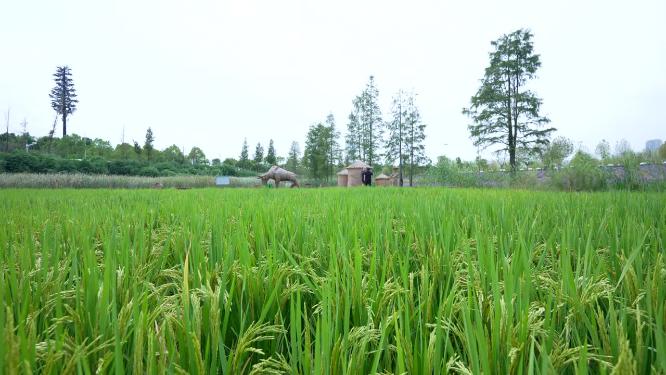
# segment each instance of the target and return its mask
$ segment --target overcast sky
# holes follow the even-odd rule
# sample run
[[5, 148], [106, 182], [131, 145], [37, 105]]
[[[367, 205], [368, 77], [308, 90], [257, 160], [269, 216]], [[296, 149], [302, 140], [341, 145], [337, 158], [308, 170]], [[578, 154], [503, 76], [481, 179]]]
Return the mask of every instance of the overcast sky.
[[0, 109], [3, 123], [10, 107], [10, 131], [21, 132], [20, 123], [25, 117], [31, 134], [46, 136], [55, 118], [48, 95], [53, 86], [52, 75], [58, 65], [70, 65], [80, 104], [68, 122], [68, 132], [119, 143], [125, 128], [125, 140], [143, 142], [146, 129], [151, 126], [159, 149], [175, 144], [188, 150], [195, 145], [202, 147], [208, 158], [238, 157], [243, 139], [247, 138], [253, 153], [254, 145], [274, 139], [278, 154], [285, 155], [292, 140], [303, 144], [307, 127], [333, 113], [340, 129], [345, 129], [354, 96], [363, 89], [370, 75], [375, 75], [383, 113], [388, 116], [392, 94], [401, 88], [418, 92], [417, 103], [427, 126], [427, 154], [434, 159], [438, 154], [473, 160], [477, 151], [469, 138], [467, 118], [460, 113], [477, 89], [487, 63], [491, 40], [522, 27], [533, 31], [535, 51], [541, 55], [542, 66], [533, 87], [544, 102], [543, 110], [558, 132], [591, 151], [602, 137], [613, 143], [625, 137], [635, 150], [643, 150], [646, 139], [666, 139], [666, 0], [609, 1], [364, 1], [358, 0], [312, 1], [239, 0], [225, 1], [51, 1], [9, 0], [0, 2]]

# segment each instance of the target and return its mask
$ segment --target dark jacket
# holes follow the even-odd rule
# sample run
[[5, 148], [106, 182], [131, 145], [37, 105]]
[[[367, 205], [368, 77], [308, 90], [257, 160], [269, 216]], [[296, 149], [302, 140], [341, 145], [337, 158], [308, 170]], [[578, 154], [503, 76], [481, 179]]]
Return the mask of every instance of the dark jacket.
[[372, 177], [373, 173], [371, 170], [367, 170], [362, 172], [362, 181], [364, 185], [371, 185], [372, 181]]

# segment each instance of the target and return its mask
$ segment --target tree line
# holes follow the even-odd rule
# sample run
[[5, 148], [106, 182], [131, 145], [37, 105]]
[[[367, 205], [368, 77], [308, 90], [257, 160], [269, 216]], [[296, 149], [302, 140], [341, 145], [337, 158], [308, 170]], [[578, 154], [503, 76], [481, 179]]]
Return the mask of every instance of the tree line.
[[[364, 88], [352, 100], [343, 137], [332, 113], [324, 119], [310, 125], [305, 136], [303, 153], [298, 142], [294, 140], [285, 158], [278, 156], [271, 138], [266, 151], [261, 143], [257, 143], [251, 156], [247, 139], [242, 143], [240, 157], [208, 160], [201, 148], [193, 147], [188, 153], [174, 144], [162, 150], [155, 149], [152, 128], [147, 128], [144, 144], [122, 142], [114, 148], [108, 141], [67, 134], [67, 118], [75, 112], [79, 103], [69, 66], [57, 67], [54, 77], [55, 85], [50, 94], [51, 104], [56, 114], [52, 129], [46, 137], [35, 138], [29, 134], [23, 121], [23, 134], [9, 133], [9, 112], [6, 132], [0, 138], [1, 143], [0, 167], [9, 172], [26, 170], [69, 171], [76, 162], [86, 163], [94, 160], [100, 173], [159, 175], [192, 173], [203, 174], [252, 175], [276, 164], [321, 182], [330, 182], [340, 168], [356, 160], [361, 160], [377, 169], [388, 171], [398, 167], [401, 186], [404, 172], [411, 186], [415, 175], [431, 164], [425, 152], [426, 127], [416, 102], [416, 93], [399, 90], [394, 96], [387, 117], [383, 117], [379, 102], [379, 91], [374, 76], [370, 76]], [[472, 121], [467, 127], [473, 144], [481, 151], [492, 147], [500, 164], [506, 164], [512, 173], [522, 166], [539, 165], [545, 168], [558, 168], [573, 151], [572, 141], [562, 137], [551, 138], [557, 129], [549, 126], [550, 120], [541, 113], [542, 100], [529, 86], [541, 64], [540, 55], [534, 52], [533, 35], [529, 30], [520, 29], [492, 41], [489, 62], [477, 91], [470, 99], [470, 105], [461, 111]], [[478, 156], [472, 164], [479, 170], [489, 164]], [[62, 138], [54, 137], [58, 118], [62, 121]], [[31, 156], [7, 154], [19, 150]], [[606, 147], [602, 142], [598, 151], [602, 153]], [[455, 165], [462, 166], [463, 162], [458, 158]], [[21, 165], [30, 162], [38, 166]]]

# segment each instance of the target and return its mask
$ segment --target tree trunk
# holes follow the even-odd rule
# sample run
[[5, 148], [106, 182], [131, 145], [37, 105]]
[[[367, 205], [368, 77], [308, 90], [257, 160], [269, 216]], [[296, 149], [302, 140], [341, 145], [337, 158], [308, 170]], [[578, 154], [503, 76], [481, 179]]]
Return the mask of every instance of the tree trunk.
[[63, 137], [64, 139], [67, 135], [67, 125], [66, 127], [67, 121], [67, 114], [65, 110], [63, 110]]
[[[401, 102], [399, 105], [399, 186], [403, 188], [403, 171], [402, 144], [403, 140], [402, 131], [402, 115]], [[402, 100], [401, 97], [400, 100]]]
[[507, 149], [508, 147], [510, 168], [512, 175], [515, 171], [515, 167], [516, 163], [515, 156], [516, 151], [515, 146], [514, 131], [513, 127], [512, 104], [512, 100], [511, 79], [509, 74], [507, 72], [507, 82], [508, 86], [507, 91], [507, 108], [508, 116], [507, 120], [508, 128], [508, 142]]
[[409, 182], [411, 188], [413, 185], [413, 180], [414, 158], [414, 122], [410, 120], [410, 141], [409, 145], [410, 149], [410, 171]]

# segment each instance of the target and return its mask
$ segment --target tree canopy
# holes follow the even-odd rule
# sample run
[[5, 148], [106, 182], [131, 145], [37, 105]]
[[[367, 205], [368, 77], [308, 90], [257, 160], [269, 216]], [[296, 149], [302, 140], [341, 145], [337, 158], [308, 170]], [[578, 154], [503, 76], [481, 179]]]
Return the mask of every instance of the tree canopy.
[[62, 117], [63, 130], [63, 137], [67, 136], [67, 117], [77, 109], [78, 100], [71, 75], [71, 70], [69, 66], [59, 66], [53, 75], [55, 82], [55, 86], [51, 91], [50, 95], [52, 108]]
[[540, 65], [540, 56], [533, 51], [532, 32], [521, 29], [507, 35], [502, 36], [491, 44], [494, 50], [489, 54], [490, 63], [485, 72], [481, 86], [477, 92], [471, 99], [471, 107], [463, 109], [463, 113], [470, 117], [473, 122], [468, 128], [475, 145], [485, 148], [495, 145], [500, 145], [499, 152], [508, 152], [511, 169], [515, 171], [517, 163], [516, 155], [519, 150], [529, 154], [538, 153], [549, 143], [550, 134], [557, 129], [544, 126], [551, 121], [540, 113], [542, 101], [529, 87], [528, 82], [536, 77], [536, 72]]

